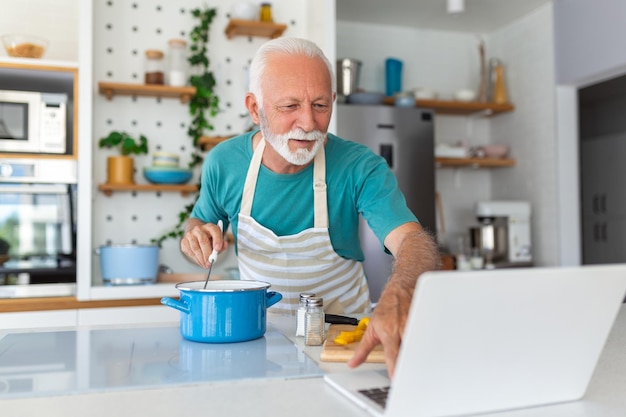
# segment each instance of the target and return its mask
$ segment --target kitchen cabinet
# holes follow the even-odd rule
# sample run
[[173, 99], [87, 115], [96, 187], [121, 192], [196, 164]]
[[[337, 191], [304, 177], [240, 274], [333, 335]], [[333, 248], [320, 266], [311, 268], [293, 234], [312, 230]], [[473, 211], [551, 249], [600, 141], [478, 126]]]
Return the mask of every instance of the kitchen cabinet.
[[76, 64], [60, 61], [51, 61], [22, 58], [0, 58], [0, 89], [49, 92], [63, 93], [68, 96], [67, 109], [68, 114], [66, 127], [68, 136], [66, 145], [67, 153], [61, 154], [25, 154], [14, 153], [2, 154], [2, 158], [18, 158], [77, 159], [78, 155], [78, 104], [78, 69]]
[[626, 133], [623, 133], [581, 140], [581, 188], [582, 206], [583, 264], [590, 264], [626, 262], [626, 191], [623, 186], [623, 180], [626, 176], [626, 166], [623, 162], [623, 157], [626, 153]]
[[273, 39], [281, 36], [286, 29], [288, 25], [269, 22], [263, 22], [251, 20], [235, 19], [231, 19], [225, 29], [225, 33], [228, 39], [232, 39], [236, 36], [245, 36], [268, 37]]

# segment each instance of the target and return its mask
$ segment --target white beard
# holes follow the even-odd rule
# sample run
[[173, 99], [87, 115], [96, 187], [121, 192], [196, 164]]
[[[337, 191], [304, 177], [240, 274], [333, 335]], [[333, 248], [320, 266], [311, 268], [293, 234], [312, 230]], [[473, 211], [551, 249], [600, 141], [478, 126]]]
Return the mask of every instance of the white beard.
[[[264, 138], [274, 149], [281, 157], [291, 164], [300, 166], [305, 165], [311, 162], [323, 144], [326, 135], [318, 130], [306, 132], [301, 129], [295, 129], [284, 134], [276, 135], [271, 132], [264, 114], [261, 111], [259, 115], [260, 123], [260, 128]], [[289, 139], [307, 140], [315, 142], [312, 149], [298, 149], [292, 153], [289, 147]]]

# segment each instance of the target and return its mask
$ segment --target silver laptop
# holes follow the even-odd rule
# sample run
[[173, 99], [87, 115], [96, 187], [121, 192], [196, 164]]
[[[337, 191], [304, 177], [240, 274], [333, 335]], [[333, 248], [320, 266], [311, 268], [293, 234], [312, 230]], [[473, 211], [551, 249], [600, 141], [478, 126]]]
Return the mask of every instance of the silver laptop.
[[[412, 416], [452, 416], [504, 410], [576, 400], [584, 395], [598, 359], [626, 293], [626, 264], [597, 266], [508, 269], [469, 272], [439, 271], [426, 273], [418, 280], [392, 384], [384, 372], [354, 370], [324, 375], [325, 380], [374, 415], [391, 417]], [[385, 386], [391, 386], [384, 409], [377, 397], [384, 397]], [[373, 400], [364, 394], [375, 394]]]

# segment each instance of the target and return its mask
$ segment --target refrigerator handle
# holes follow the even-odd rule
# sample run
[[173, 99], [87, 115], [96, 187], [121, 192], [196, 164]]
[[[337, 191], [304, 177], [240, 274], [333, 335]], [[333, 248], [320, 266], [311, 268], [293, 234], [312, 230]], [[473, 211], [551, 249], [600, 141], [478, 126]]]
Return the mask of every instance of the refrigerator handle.
[[393, 145], [389, 144], [380, 144], [379, 149], [379, 154], [385, 159], [389, 166], [389, 167], [393, 169]]

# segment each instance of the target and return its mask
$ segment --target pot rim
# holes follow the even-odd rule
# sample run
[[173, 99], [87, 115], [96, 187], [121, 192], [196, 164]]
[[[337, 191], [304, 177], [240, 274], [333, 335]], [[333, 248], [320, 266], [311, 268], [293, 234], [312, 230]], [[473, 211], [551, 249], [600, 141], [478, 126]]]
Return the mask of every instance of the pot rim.
[[132, 244], [129, 243], [125, 244], [111, 244], [98, 246], [101, 248], [138, 248], [145, 247], [154, 248], [158, 248], [158, 246], [153, 244]]
[[[204, 287], [206, 281], [202, 281], [190, 281], [178, 283], [174, 286], [181, 291], [215, 293], [226, 293], [241, 292], [265, 290], [269, 288], [271, 284], [263, 281], [249, 280], [215, 280], [207, 282], [214, 288]], [[192, 288], [196, 286], [199, 288]]]

